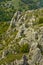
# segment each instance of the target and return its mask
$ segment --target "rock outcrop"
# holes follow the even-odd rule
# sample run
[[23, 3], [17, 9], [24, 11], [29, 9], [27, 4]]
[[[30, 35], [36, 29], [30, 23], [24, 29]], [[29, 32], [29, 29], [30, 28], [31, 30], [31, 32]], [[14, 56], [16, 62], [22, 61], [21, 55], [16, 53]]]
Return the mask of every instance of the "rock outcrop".
[[[5, 33], [2, 34], [0, 38], [1, 38], [0, 41], [0, 65], [5, 65], [3, 64], [8, 65], [43, 65], [43, 12], [42, 14], [43, 10], [43, 9], [38, 9], [40, 10], [35, 9], [37, 10], [31, 10], [21, 13], [23, 12], [19, 12], [19, 11], [15, 13], [10, 23], [10, 24], [5, 32]], [[17, 55], [15, 54], [20, 53], [19, 49], [20, 51], [20, 46], [21, 48], [23, 44], [29, 44], [29, 51], [25, 58], [26, 59], [21, 58], [18, 60], [17, 58], [17, 60], [13, 57], [16, 57], [13, 55]], [[1, 63], [1, 61], [3, 61], [4, 59], [5, 61]], [[3, 28], [6, 29], [6, 28], [7, 27]], [[11, 58], [8, 57], [12, 56], [11, 57]], [[6, 60], [7, 57], [8, 60]]]

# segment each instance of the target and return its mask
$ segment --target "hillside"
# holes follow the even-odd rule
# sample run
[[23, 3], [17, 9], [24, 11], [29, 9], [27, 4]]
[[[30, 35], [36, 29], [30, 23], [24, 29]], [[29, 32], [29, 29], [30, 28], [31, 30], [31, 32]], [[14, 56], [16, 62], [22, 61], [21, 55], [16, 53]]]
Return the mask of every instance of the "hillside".
[[0, 0], [0, 21], [10, 21], [14, 13], [19, 10], [20, 11], [25, 11], [35, 9], [42, 8], [43, 6], [43, 0]]
[[11, 20], [12, 21], [4, 22], [0, 22], [0, 65], [15, 65], [15, 60], [17, 59], [18, 60], [16, 65], [21, 65], [21, 61], [23, 54], [26, 54], [28, 58], [28, 61], [29, 65], [43, 65], [43, 8], [39, 9], [33, 10], [28, 10], [24, 12], [16, 11], [16, 13], [14, 13], [14, 15]]

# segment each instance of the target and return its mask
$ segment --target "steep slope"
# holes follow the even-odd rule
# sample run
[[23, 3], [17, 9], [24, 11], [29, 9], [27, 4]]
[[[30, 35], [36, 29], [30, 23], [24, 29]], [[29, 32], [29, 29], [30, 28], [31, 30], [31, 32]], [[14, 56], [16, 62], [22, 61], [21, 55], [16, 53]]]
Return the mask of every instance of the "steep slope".
[[[9, 22], [0, 22], [0, 65], [2, 64], [5, 65], [3, 64], [7, 65], [6, 64], [10, 65], [8, 64], [12, 65], [12, 61], [13, 62], [13, 64], [15, 59], [19, 59], [20, 60], [22, 56], [23, 54], [28, 52], [28, 61], [30, 62], [27, 62], [31, 65], [34, 64], [32, 65], [36, 64], [34, 65], [38, 64], [36, 65], [41, 65], [42, 62], [42, 65], [43, 65], [43, 9], [37, 9], [35, 10], [29, 10], [25, 12], [21, 12], [19, 11], [15, 13], [11, 21]], [[22, 61], [18, 61], [20, 62]]]

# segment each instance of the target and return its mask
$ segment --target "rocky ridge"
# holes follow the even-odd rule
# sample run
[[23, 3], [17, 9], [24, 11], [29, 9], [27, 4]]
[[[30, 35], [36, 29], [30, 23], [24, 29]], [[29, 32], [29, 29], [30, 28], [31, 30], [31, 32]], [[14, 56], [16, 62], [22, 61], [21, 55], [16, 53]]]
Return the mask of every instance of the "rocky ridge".
[[[4, 60], [10, 52], [12, 54], [16, 54], [18, 53], [14, 50], [17, 50], [14, 48], [18, 45], [20, 45], [20, 46], [27, 43], [28, 45], [29, 43], [29, 52], [27, 56], [28, 58], [28, 64], [31, 65], [43, 65], [43, 9], [38, 9], [34, 10], [29, 10], [25, 12], [21, 12], [19, 11], [15, 13], [10, 23], [8, 28], [7, 29], [4, 34], [0, 35], [2, 36], [0, 42], [1, 40], [0, 45], [0, 46], [2, 49], [0, 52], [0, 65], [5, 65], [3, 64], [8, 65], [22, 65], [23, 61], [22, 57], [21, 60], [14, 60], [8, 63], [5, 61], [3, 62], [5, 63], [1, 63], [1, 60]], [[25, 65], [25, 63], [23, 64]]]

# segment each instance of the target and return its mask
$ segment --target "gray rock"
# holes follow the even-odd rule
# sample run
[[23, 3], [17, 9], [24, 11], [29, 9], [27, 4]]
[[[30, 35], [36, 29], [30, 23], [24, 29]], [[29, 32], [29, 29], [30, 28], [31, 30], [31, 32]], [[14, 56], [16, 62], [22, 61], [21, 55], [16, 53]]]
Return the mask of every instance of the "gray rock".
[[31, 57], [30, 61], [31, 59], [30, 64], [30, 65], [34, 65], [35, 63], [39, 63], [42, 58], [42, 56], [41, 52], [39, 48], [34, 48], [36, 49], [31, 49], [29, 55]]
[[2, 54], [2, 58], [3, 58], [7, 57], [5, 56], [8, 55], [9, 51], [8, 53], [8, 50], [4, 50]]
[[39, 63], [39, 65], [43, 65], [43, 59], [41, 59]]

